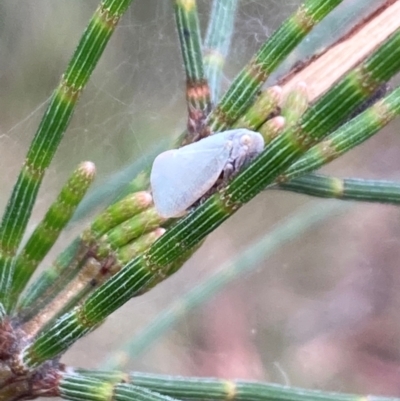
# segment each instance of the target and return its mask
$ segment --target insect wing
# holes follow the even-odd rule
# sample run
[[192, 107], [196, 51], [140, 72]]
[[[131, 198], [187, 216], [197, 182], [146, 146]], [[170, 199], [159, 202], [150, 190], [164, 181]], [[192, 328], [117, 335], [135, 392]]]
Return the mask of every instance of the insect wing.
[[164, 217], [176, 217], [180, 215], [194, 203], [198, 200], [214, 185], [225, 166], [230, 154], [230, 142], [222, 135], [216, 135], [186, 146], [179, 149], [167, 151], [161, 154], [155, 159], [150, 177], [153, 195], [154, 203], [159, 214]]

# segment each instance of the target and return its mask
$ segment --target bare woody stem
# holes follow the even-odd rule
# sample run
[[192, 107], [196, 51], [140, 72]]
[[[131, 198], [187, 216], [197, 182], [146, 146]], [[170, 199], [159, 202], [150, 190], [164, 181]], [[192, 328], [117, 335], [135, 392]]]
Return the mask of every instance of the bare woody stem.
[[314, 102], [348, 71], [360, 63], [385, 41], [387, 37], [394, 33], [400, 26], [400, 1], [387, 0], [371, 16], [364, 20], [343, 38], [320, 54], [294, 68], [290, 73], [279, 81], [280, 87], [267, 88], [258, 95], [254, 102], [236, 122], [234, 126], [258, 130], [271, 112], [275, 110], [277, 104], [296, 88], [299, 83], [306, 84], [309, 102]]

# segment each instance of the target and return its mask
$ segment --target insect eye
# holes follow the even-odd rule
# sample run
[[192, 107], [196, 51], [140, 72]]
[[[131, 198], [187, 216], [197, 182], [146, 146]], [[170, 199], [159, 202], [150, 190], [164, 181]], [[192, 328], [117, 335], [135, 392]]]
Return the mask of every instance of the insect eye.
[[242, 135], [240, 139], [240, 144], [243, 145], [249, 146], [252, 142], [252, 140], [250, 136], [246, 134], [244, 135]]

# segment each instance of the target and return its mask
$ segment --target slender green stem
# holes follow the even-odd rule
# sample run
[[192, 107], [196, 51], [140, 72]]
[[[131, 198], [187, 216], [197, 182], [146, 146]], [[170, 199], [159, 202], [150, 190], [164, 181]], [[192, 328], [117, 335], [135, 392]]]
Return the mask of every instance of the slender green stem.
[[130, 4], [132, 0], [104, 0], [94, 14], [66, 70], [58, 87], [54, 92], [43, 118], [33, 140], [5, 211], [0, 227], [0, 299], [8, 310], [10, 306], [8, 300], [13, 269], [13, 259], [18, 248], [23, 235], [35, 201], [43, 176], [53, 157], [67, 127], [81, 93], [84, 88], [119, 20]]
[[137, 239], [119, 248], [116, 252], [116, 256], [119, 263], [121, 268], [122, 267], [131, 260], [136, 257], [150, 247], [151, 244], [153, 243], [165, 233], [165, 228], [156, 228], [156, 229], [148, 233], [141, 236]]
[[[119, 271], [127, 261], [124, 262], [118, 258], [120, 248], [129, 248], [129, 252], [134, 257], [138, 255], [134, 253], [136, 249], [143, 251], [149, 246], [166, 230], [157, 230], [155, 234], [148, 236], [148, 232], [157, 229], [165, 220], [158, 215], [154, 208], [150, 208], [125, 221], [107, 232], [100, 238], [95, 237], [100, 231], [93, 235], [93, 226], [82, 236], [83, 248], [86, 252], [77, 265], [76, 275], [68, 274], [72, 279], [68, 282], [64, 279], [62, 288], [57, 288], [57, 292], [52, 291], [53, 299], [46, 297], [46, 302], [41, 298], [38, 303], [43, 307], [39, 310], [37, 305], [20, 313], [19, 320], [24, 323], [23, 330], [31, 337], [35, 336], [38, 331], [63, 312], [69, 310], [108, 279]], [[30, 320], [26, 320], [29, 312]], [[35, 314], [31, 315], [34, 308]]]
[[165, 220], [164, 218], [160, 217], [154, 208], [150, 208], [125, 221], [109, 231], [96, 241], [96, 249], [95, 253], [98, 258], [101, 258], [109, 254], [110, 250], [114, 250], [115, 251], [141, 236], [142, 235], [159, 227]]
[[133, 401], [173, 401], [174, 399], [169, 396], [159, 394], [146, 388], [126, 383], [112, 383], [82, 375], [76, 374], [64, 374], [58, 384], [58, 391], [60, 396], [64, 399], [74, 401]]
[[308, 107], [308, 101], [307, 86], [303, 83], [298, 83], [288, 94], [282, 103], [281, 112], [281, 116], [285, 119], [285, 123], [286, 127], [293, 126], [297, 122]]
[[26, 335], [31, 338], [62, 314], [70, 310], [84, 299], [99, 286], [116, 273], [130, 260], [142, 253], [166, 231], [162, 227], [157, 229], [143, 235], [119, 249], [112, 251], [111, 245], [106, 254], [101, 257], [94, 250], [80, 263], [79, 272], [69, 282], [65, 282], [63, 287], [55, 294], [53, 298], [44, 303], [40, 298], [40, 306], [35, 306], [27, 311], [23, 310], [21, 314], [18, 316], [19, 322]]
[[218, 101], [220, 93], [220, 83], [223, 69], [226, 57], [229, 51], [234, 25], [238, 0], [214, 0], [209, 23], [204, 44], [204, 61], [205, 75], [209, 83], [212, 103]]
[[260, 262], [269, 256], [275, 251], [310, 228], [344, 209], [343, 205], [336, 202], [324, 202], [318, 205], [307, 207], [297, 212], [275, 227], [266, 235], [250, 246], [233, 260], [226, 263], [213, 274], [177, 300], [151, 320], [150, 324], [135, 335], [133, 339], [116, 351], [103, 366], [104, 369], [122, 369], [121, 362], [136, 358], [143, 353], [172, 326], [192, 310], [208, 301], [225, 286], [257, 268]]
[[95, 173], [95, 168], [93, 163], [84, 161], [72, 175], [61, 191], [59, 195], [35, 230], [17, 258], [15, 264], [15, 270], [13, 280], [10, 305], [14, 305], [21, 292], [39, 264], [54, 244], [61, 232], [65, 227], [93, 180]]
[[330, 177], [314, 174], [309, 174], [280, 185], [276, 188], [323, 198], [335, 198], [345, 200], [368, 202], [392, 204], [396, 205], [400, 204], [400, 182], [396, 181], [374, 180]]
[[282, 116], [278, 116], [270, 119], [263, 124], [258, 130], [258, 131], [263, 137], [265, 144], [269, 144], [274, 139], [278, 136], [283, 133], [286, 127], [285, 124], [285, 120]]
[[89, 228], [85, 230], [79, 238], [75, 239], [67, 249], [63, 251], [50, 268], [44, 270], [40, 277], [30, 286], [19, 303], [19, 318], [23, 321], [29, 320], [48, 304], [56, 295], [64, 289], [68, 282], [72, 280], [82, 267], [81, 263], [91, 248], [96, 249], [99, 239], [106, 234], [125, 222], [129, 221], [149, 207], [152, 201], [151, 195], [147, 192], [139, 192], [128, 196], [116, 203], [110, 206], [97, 216]]
[[89, 192], [79, 206], [76, 212], [71, 219], [72, 224], [84, 218], [101, 204], [107, 202], [115, 203], [127, 196], [134, 193], [148, 189], [149, 183], [150, 168], [153, 161], [156, 156], [171, 146], [171, 140], [167, 138], [163, 138], [158, 141], [149, 152], [142, 156], [137, 158], [131, 165], [111, 175]]
[[257, 99], [254, 103], [233, 125], [234, 128], [246, 128], [256, 130], [267, 120], [270, 114], [278, 110], [279, 105], [282, 97], [282, 88], [278, 86], [274, 86], [267, 89], [260, 94]]
[[184, 143], [190, 143], [197, 139], [204, 127], [204, 121], [211, 109], [210, 93], [207, 81], [204, 74], [203, 59], [201, 45], [201, 39], [196, 0], [175, 0], [175, 15], [186, 76], [186, 93], [188, 109], [188, 133]]
[[91, 378], [95, 378], [113, 383], [117, 383], [123, 380], [131, 383], [137, 386], [146, 388], [164, 395], [168, 395], [180, 399], [190, 400], [247, 401], [359, 401], [371, 398], [376, 401], [397, 401], [399, 398], [360, 395], [354, 394], [327, 392], [286, 386], [270, 383], [266, 383], [253, 381], [227, 380], [214, 378], [192, 377], [180, 377], [132, 372], [128, 374], [114, 371], [92, 371], [80, 369], [78, 372]]
[[[261, 93], [256, 101], [234, 125], [236, 127], [244, 127], [258, 131], [263, 137], [265, 145], [269, 144], [274, 139], [283, 132], [283, 130], [295, 125], [308, 106], [308, 99], [305, 84], [299, 83], [288, 95], [282, 102], [282, 89], [278, 86], [271, 87]], [[271, 113], [277, 113], [279, 104], [282, 104], [280, 115], [270, 118]]]
[[337, 158], [353, 148], [371, 137], [396, 117], [400, 112], [400, 88], [397, 88], [391, 93], [379, 101], [328, 136], [322, 141], [309, 150], [283, 174], [277, 180], [279, 183], [288, 181], [294, 178], [317, 169], [323, 165]]
[[18, 317], [22, 322], [30, 319], [49, 303], [65, 286], [73, 277], [76, 270], [87, 251], [80, 238], [76, 238], [57, 258], [52, 264], [50, 268], [46, 268], [41, 274], [38, 279], [34, 281], [22, 295], [17, 308], [18, 312]]
[[208, 119], [208, 124], [212, 132], [221, 131], [230, 126], [240, 117], [254, 99], [254, 97], [268, 77], [295, 47], [308, 33], [313, 27], [317, 24], [337, 6], [343, 1], [341, 0], [307, 0], [297, 11], [297, 12], [284, 22], [281, 26], [267, 41], [260, 49], [250, 62], [239, 74], [234, 81], [230, 88]]

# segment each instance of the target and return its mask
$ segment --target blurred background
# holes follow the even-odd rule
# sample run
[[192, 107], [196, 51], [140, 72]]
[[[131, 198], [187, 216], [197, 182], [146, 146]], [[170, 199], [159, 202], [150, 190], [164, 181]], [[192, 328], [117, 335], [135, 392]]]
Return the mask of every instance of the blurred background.
[[[121, 359], [123, 369], [178, 375], [194, 375], [263, 380], [284, 384], [329, 390], [400, 396], [400, 344], [399, 209], [393, 206], [358, 204], [336, 214], [305, 234], [284, 246], [246, 275], [240, 277], [199, 307], [184, 315], [154, 344], [139, 355]], [[44, 181], [28, 231], [32, 231], [72, 170], [84, 159], [96, 163], [98, 173], [95, 188], [100, 189], [118, 180], [115, 175], [149, 152], [164, 139], [179, 135], [186, 123], [183, 71], [171, 2], [158, 0], [135, 1], [120, 23], [81, 98], [69, 128]], [[4, 207], [52, 91], [58, 82], [98, 1], [71, 2], [3, 0], [0, 4], [0, 202]], [[157, 318], [158, 314], [229, 260], [233, 259], [282, 220], [311, 202], [320, 207], [319, 201], [287, 192], [269, 191], [260, 195], [212, 234], [203, 246], [179, 272], [150, 292], [131, 301], [113, 315], [94, 333], [79, 341], [63, 358], [66, 363], [88, 368], [99, 367], [123, 344]], [[231, 51], [227, 61], [222, 85], [225, 90], [233, 78], [263, 42], [301, 2], [270, 0], [242, 1], [238, 9]], [[394, 122], [375, 137], [323, 170], [339, 177], [398, 179], [400, 164], [399, 122]], [[271, 82], [298, 59], [329, 44], [381, 1], [375, 0], [345, 0], [339, 10], [297, 50]], [[98, 208], [94, 208], [64, 233], [43, 265], [48, 266], [51, 261], [87, 223]], [[212, 1], [198, 1], [202, 29], [205, 33]]]

